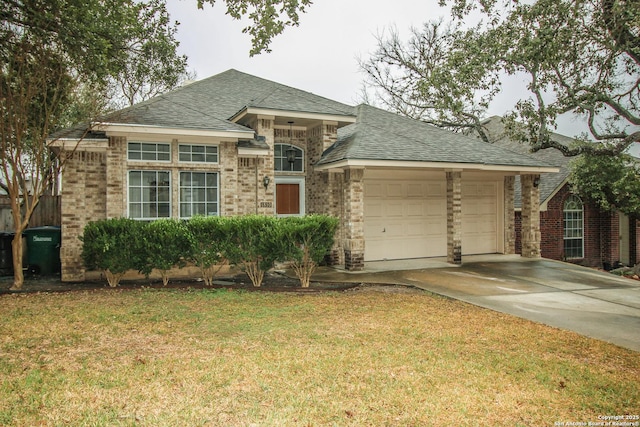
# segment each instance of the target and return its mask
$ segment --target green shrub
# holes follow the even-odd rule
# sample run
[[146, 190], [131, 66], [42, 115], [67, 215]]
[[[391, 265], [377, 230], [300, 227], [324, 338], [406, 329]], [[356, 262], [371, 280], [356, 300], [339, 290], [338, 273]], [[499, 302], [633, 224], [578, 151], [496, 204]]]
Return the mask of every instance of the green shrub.
[[338, 218], [323, 215], [311, 215], [304, 217], [291, 217], [282, 219], [282, 238], [283, 248], [280, 260], [285, 261], [292, 261], [292, 267], [300, 282], [302, 287], [308, 287], [313, 273], [333, 246], [335, 233], [338, 226]]
[[211, 286], [214, 278], [217, 273], [227, 263], [225, 255], [228, 251], [229, 239], [229, 218], [196, 216], [187, 221], [185, 225], [188, 232], [190, 244], [189, 250], [187, 251], [186, 258], [199, 268], [206, 284]]
[[189, 232], [184, 222], [176, 219], [159, 219], [154, 221], [147, 223], [142, 230], [141, 250], [143, 251], [142, 260], [139, 271], [147, 276], [155, 269], [159, 271], [163, 281], [165, 287], [169, 282], [168, 271], [175, 267], [181, 267], [186, 264], [185, 257], [189, 255], [191, 246], [191, 241]]
[[111, 287], [117, 287], [121, 278], [128, 270], [140, 270], [144, 262], [142, 257], [144, 252], [141, 248], [142, 235], [145, 224], [131, 219], [122, 218], [103, 220], [89, 223], [84, 229], [84, 234], [79, 238], [83, 241], [82, 256], [84, 264], [89, 270], [103, 270]]
[[263, 280], [265, 271], [273, 267], [275, 261], [282, 258], [282, 236], [280, 224], [277, 218], [267, 216], [252, 215], [226, 218], [229, 224], [229, 244], [227, 248], [226, 255], [231, 263], [238, 266], [248, 275], [254, 286], [259, 287]]

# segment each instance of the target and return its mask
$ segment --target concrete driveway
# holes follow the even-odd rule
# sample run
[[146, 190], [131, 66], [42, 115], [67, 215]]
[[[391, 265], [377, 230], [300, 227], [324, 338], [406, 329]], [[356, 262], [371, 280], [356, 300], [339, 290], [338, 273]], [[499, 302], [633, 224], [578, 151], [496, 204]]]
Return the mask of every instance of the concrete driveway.
[[463, 256], [463, 266], [452, 266], [441, 260], [433, 259], [375, 262], [366, 264], [364, 272], [354, 273], [331, 269], [322, 269], [314, 276], [314, 280], [339, 280], [355, 282], [409, 285], [476, 305], [606, 341], [636, 351], [640, 351], [640, 282], [587, 268], [561, 262], [543, 259], [526, 259], [516, 255]]

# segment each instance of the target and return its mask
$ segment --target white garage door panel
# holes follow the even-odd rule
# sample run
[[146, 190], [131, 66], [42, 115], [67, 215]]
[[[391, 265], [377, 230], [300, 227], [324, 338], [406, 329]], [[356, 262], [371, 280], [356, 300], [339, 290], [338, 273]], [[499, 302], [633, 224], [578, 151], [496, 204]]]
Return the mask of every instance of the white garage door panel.
[[440, 256], [446, 255], [446, 183], [442, 181], [425, 181], [419, 182], [408, 180], [370, 180], [365, 182], [365, 260], [397, 259]]
[[497, 247], [498, 243], [497, 238], [497, 206], [498, 186], [497, 182], [478, 182], [474, 183], [464, 183], [462, 186], [462, 246], [463, 254], [472, 254], [493, 253], [497, 252]]

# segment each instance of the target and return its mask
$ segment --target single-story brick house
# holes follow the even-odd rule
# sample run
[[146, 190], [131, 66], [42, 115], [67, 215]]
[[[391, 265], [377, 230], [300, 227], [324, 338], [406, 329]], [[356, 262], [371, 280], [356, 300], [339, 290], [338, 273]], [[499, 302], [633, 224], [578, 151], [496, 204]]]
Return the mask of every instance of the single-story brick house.
[[[559, 173], [542, 173], [540, 177], [540, 211], [541, 255], [546, 258], [562, 260], [587, 266], [611, 267], [620, 263], [632, 266], [640, 262], [640, 225], [637, 218], [632, 218], [620, 212], [604, 212], [593, 203], [582, 199], [577, 195], [572, 193], [568, 180], [570, 172], [569, 163], [572, 159], [564, 156], [557, 150], [549, 149], [531, 153], [528, 146], [512, 140], [507, 136], [501, 117], [495, 116], [482, 122], [493, 144], [514, 151], [528, 154], [559, 169]], [[521, 196], [517, 184], [515, 195], [516, 221], [516, 253], [520, 253], [521, 243], [520, 225], [522, 221]], [[554, 134], [554, 138], [560, 142], [569, 144], [573, 139], [559, 134]]]
[[446, 257], [450, 263], [460, 263], [463, 255], [487, 253], [515, 253], [516, 226], [514, 213], [515, 177], [521, 176], [522, 222], [522, 256], [537, 257], [540, 253], [538, 174], [558, 171], [539, 159], [480, 142], [475, 138], [456, 134], [366, 105], [354, 107], [232, 69], [130, 107], [92, 124], [78, 145], [79, 132], [69, 132], [55, 143], [77, 147], [65, 167], [62, 178], [62, 281], [84, 280], [79, 237], [89, 220], [127, 216], [145, 221], [164, 217], [187, 218], [197, 214], [226, 216], [247, 214], [286, 215], [325, 213], [342, 219], [330, 260], [350, 270], [362, 269], [365, 261], [428, 257]]

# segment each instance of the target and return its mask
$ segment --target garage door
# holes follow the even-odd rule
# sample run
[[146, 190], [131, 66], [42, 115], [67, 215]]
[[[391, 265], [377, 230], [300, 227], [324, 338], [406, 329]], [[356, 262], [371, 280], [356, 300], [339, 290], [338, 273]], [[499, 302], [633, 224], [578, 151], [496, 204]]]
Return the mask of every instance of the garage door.
[[[364, 216], [365, 238], [365, 261], [430, 257], [447, 256], [447, 237], [446, 182], [442, 180], [423, 181], [409, 180], [365, 180]], [[497, 206], [498, 184], [494, 181], [476, 181], [462, 184], [462, 245], [463, 255], [490, 253], [496, 253], [498, 246], [497, 232], [498, 224]]]
[[445, 256], [447, 251], [446, 194], [446, 184], [444, 180], [430, 181], [391, 180], [365, 180], [364, 210], [365, 214], [365, 261], [389, 259], [398, 259]]
[[497, 182], [481, 182], [462, 183], [462, 248], [463, 254], [475, 254], [496, 253], [498, 244], [497, 237], [498, 233], [497, 214], [497, 204], [498, 186]]

